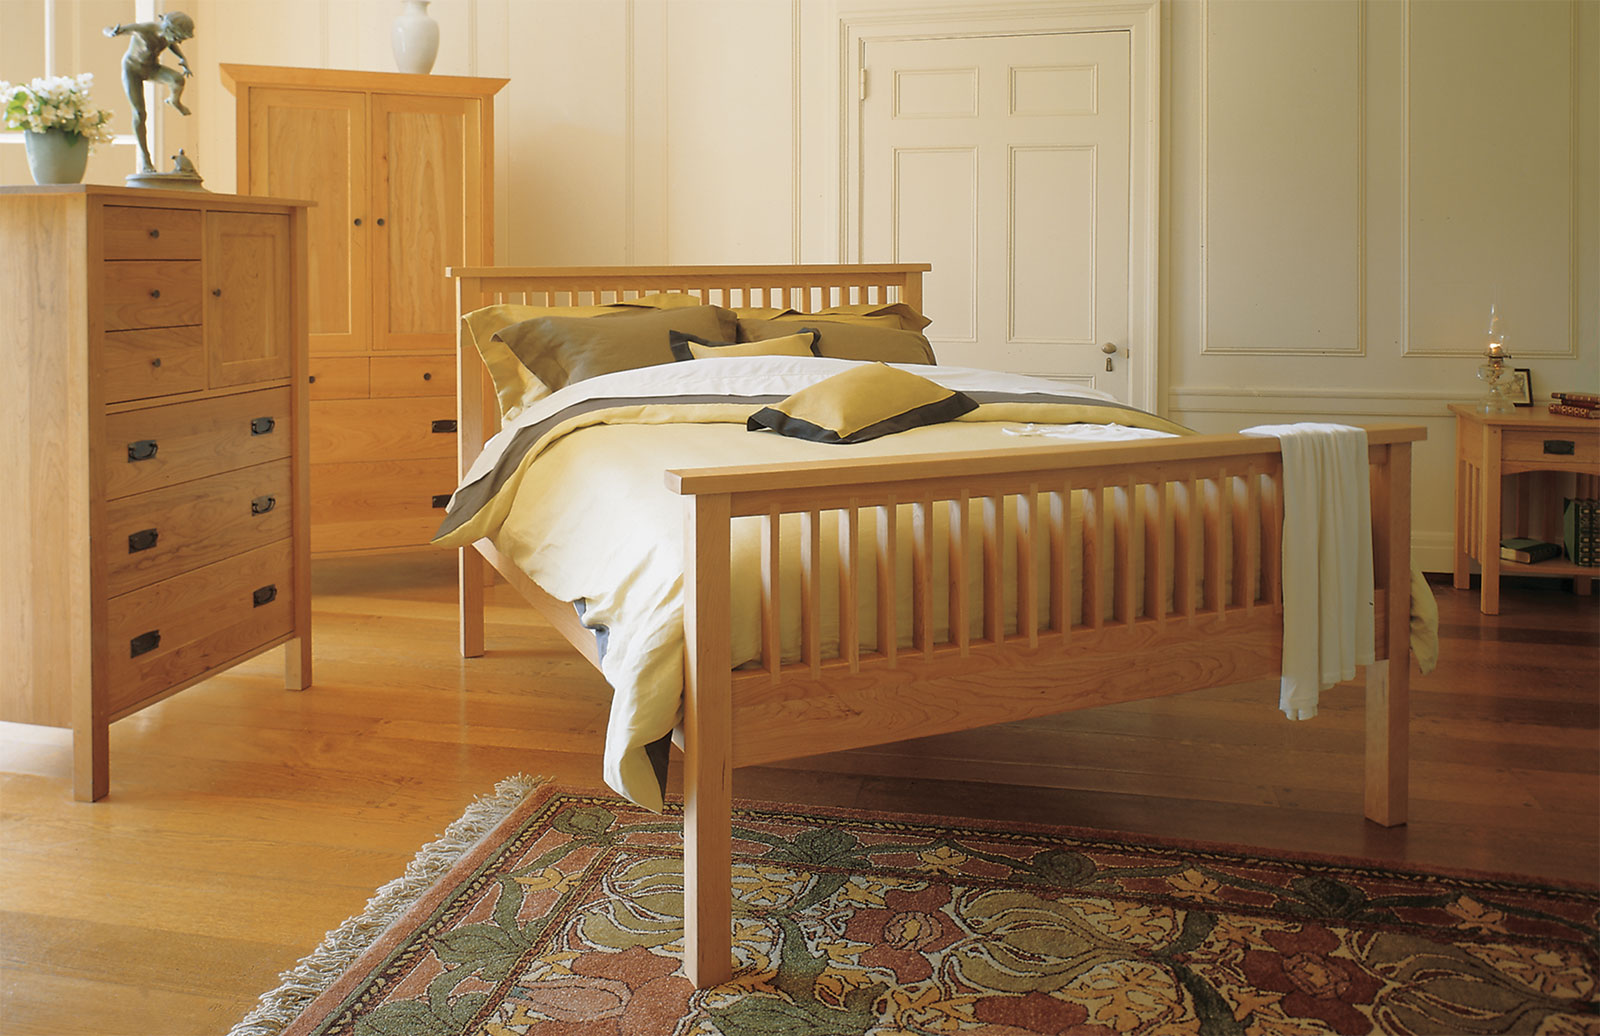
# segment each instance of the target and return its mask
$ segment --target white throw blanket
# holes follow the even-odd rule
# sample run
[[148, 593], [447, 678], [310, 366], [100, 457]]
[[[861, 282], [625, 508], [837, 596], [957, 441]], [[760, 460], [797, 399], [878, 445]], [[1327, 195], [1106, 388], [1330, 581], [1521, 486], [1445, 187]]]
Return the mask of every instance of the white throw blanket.
[[1316, 714], [1320, 691], [1356, 676], [1356, 667], [1374, 662], [1374, 588], [1366, 430], [1332, 423], [1256, 426], [1240, 434], [1279, 437], [1282, 448], [1284, 498], [1283, 567], [1283, 650], [1280, 707], [1290, 719], [1308, 719]]

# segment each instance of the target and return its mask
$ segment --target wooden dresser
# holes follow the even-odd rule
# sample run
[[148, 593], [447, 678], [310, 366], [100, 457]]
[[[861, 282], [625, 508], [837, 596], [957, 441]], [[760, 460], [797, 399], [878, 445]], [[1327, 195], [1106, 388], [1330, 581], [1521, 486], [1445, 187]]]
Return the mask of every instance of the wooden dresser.
[[311, 461], [313, 466], [312, 551], [319, 556], [426, 548], [457, 482], [455, 390], [458, 313], [447, 266], [493, 263], [493, 96], [508, 80], [224, 64], [219, 69], [237, 105], [238, 189], [243, 192], [314, 199], [310, 220]]
[[0, 419], [8, 441], [0, 462], [10, 529], [0, 543], [0, 624], [5, 646], [0, 671], [0, 720], [72, 727], [75, 797], [99, 800], [109, 791], [108, 725], [271, 647], [286, 646], [286, 686], [303, 690], [311, 679], [306, 370], [306, 206], [301, 202], [194, 192], [74, 185], [0, 188], [0, 290], [5, 294]]

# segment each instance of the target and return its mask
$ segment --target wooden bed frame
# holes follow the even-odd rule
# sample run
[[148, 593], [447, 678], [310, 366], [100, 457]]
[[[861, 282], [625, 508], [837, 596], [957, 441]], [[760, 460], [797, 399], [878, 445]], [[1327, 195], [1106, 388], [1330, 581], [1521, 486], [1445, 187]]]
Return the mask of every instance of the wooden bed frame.
[[[1281, 456], [1276, 438], [1208, 435], [1099, 445], [1064, 445], [887, 460], [842, 459], [783, 468], [731, 467], [664, 472], [684, 508], [686, 677], [683, 708], [686, 968], [698, 988], [731, 978], [731, 772], [733, 768], [1276, 676], [1281, 672]], [[904, 301], [921, 310], [922, 264], [831, 266], [453, 269], [462, 314], [496, 302], [548, 305], [591, 304], [662, 291], [687, 291], [724, 306], [791, 306], [804, 312], [837, 303]], [[1367, 667], [1365, 813], [1386, 827], [1405, 822], [1407, 795], [1411, 444], [1426, 435], [1419, 426], [1368, 426], [1376, 596], [1376, 663]], [[570, 606], [547, 595], [484, 539], [460, 554], [461, 651], [467, 657], [483, 654], [485, 561], [516, 588], [597, 666], [595, 639]], [[763, 524], [760, 667], [730, 670], [730, 521], [752, 515]], [[779, 663], [778, 518], [792, 512], [800, 519], [802, 660]], [[497, 425], [493, 392], [471, 341], [459, 347], [461, 470], [469, 467]], [[948, 507], [950, 556], [982, 558], [982, 592], [970, 595], [965, 580], [933, 580], [933, 514]], [[875, 565], [880, 651], [863, 651], [857, 629], [856, 573], [863, 564]], [[895, 647], [895, 555], [911, 552], [913, 647]], [[820, 577], [822, 513], [838, 511], [839, 587], [823, 588]], [[839, 594], [840, 657], [822, 657], [819, 608], [824, 592]], [[1005, 633], [1001, 559], [1016, 551], [1016, 633]], [[860, 521], [876, 522], [881, 549], [862, 559]], [[948, 601], [951, 640], [935, 643], [934, 607]], [[893, 515], [909, 505], [914, 535], [901, 543]], [[1082, 553], [1068, 548], [1073, 509], [1080, 511]], [[1134, 538], [1141, 538], [1147, 563], [1136, 576]], [[966, 633], [974, 609], [982, 616], [980, 637]], [[1101, 577], [1109, 553], [1113, 575]]]

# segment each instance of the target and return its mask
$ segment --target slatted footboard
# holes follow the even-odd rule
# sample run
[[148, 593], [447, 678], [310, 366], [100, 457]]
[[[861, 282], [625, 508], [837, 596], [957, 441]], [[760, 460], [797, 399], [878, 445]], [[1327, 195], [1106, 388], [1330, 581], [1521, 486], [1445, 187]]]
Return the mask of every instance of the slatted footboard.
[[[668, 472], [668, 485], [685, 497], [687, 663], [684, 717], [687, 952], [691, 978], [701, 987], [731, 975], [731, 774], [732, 768], [1269, 677], [1281, 673], [1281, 458], [1276, 438], [1207, 436], [902, 459]], [[1409, 453], [1421, 429], [1385, 426], [1368, 429], [1372, 483], [1378, 663], [1368, 668], [1367, 815], [1383, 825], [1403, 823], [1405, 809], [1409, 567]], [[730, 671], [731, 529], [741, 517], [760, 522], [760, 666]], [[797, 660], [783, 659], [780, 524], [791, 513], [799, 520], [801, 651]], [[823, 585], [824, 524], [836, 528], [837, 584]], [[876, 629], [861, 634], [861, 583], [871, 586]], [[823, 630], [823, 595], [837, 595], [837, 628]], [[909, 639], [898, 612], [907, 567], [910, 581]], [[936, 550], [948, 552], [950, 579], [934, 579]], [[965, 577], [970, 559], [981, 571], [976, 594]], [[824, 658], [824, 634], [836, 634], [838, 651]], [[950, 616], [942, 636], [935, 636], [935, 614]], [[873, 549], [861, 546], [869, 523]], [[944, 535], [933, 535], [941, 509]]]

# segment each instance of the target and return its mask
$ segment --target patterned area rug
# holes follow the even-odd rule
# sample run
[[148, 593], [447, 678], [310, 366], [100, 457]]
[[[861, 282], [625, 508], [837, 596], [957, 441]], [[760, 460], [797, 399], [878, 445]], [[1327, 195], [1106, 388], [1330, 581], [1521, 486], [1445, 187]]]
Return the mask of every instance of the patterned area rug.
[[1600, 1033], [1600, 889], [1561, 888], [1505, 878], [1455, 876], [1111, 836], [1086, 831], [764, 804], [740, 804], [734, 822], [737, 975], [730, 984], [696, 992], [683, 975], [680, 815], [648, 813], [621, 800], [514, 778], [481, 802], [295, 971], [232, 1035], [486, 1036], [833, 1036], [970, 1033], [992, 1036], [1043, 1034]]

